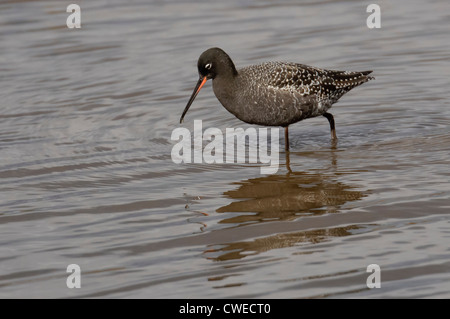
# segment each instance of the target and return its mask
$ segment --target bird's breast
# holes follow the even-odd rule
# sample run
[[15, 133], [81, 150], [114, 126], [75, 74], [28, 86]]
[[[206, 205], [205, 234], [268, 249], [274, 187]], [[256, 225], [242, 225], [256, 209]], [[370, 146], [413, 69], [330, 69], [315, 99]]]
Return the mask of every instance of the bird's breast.
[[287, 91], [281, 91], [271, 87], [255, 83], [224, 88], [215, 79], [213, 84], [215, 95], [224, 107], [231, 113], [241, 120], [247, 123], [268, 126], [285, 126], [303, 119], [311, 115], [314, 108], [314, 104], [311, 99], [303, 97], [299, 94], [294, 94]]

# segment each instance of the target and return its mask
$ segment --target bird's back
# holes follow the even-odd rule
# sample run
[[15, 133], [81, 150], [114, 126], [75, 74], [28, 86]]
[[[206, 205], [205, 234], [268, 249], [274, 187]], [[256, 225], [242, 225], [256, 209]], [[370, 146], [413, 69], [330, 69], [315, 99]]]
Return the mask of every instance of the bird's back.
[[296, 92], [303, 96], [314, 96], [318, 101], [323, 100], [329, 100], [331, 104], [336, 102], [344, 93], [374, 78], [368, 75], [373, 71], [354, 72], [344, 71], [327, 70], [296, 63], [274, 62], [268, 62], [257, 65], [250, 66], [239, 70], [242, 75], [258, 83], [277, 90], [282, 90]]

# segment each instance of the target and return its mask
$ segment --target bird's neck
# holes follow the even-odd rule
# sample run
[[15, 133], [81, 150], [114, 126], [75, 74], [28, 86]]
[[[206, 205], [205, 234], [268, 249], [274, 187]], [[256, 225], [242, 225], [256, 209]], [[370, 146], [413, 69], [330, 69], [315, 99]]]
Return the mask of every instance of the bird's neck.
[[235, 100], [236, 96], [236, 90], [238, 74], [235, 75], [231, 73], [218, 76], [213, 80], [213, 89], [216, 96], [223, 106], [229, 111], [234, 114], [234, 109], [237, 104]]

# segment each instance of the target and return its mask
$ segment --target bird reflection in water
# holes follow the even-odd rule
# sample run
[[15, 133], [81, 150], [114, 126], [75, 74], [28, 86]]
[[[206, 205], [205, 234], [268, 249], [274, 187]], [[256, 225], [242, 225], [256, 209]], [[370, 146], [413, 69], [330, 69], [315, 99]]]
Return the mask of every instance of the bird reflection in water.
[[[286, 174], [278, 174], [240, 181], [236, 189], [225, 192], [225, 196], [234, 200], [229, 204], [216, 210], [220, 213], [226, 213], [227, 217], [219, 223], [234, 224], [238, 227], [244, 227], [249, 224], [278, 221], [292, 221], [302, 216], [315, 216], [330, 213], [338, 213], [341, 206], [349, 202], [358, 200], [365, 196], [363, 192], [356, 190], [351, 186], [338, 181], [336, 173], [324, 172], [317, 173], [305, 172], [295, 172], [290, 169], [290, 154], [286, 151]], [[318, 243], [329, 237], [350, 235], [352, 230], [359, 226], [342, 227], [318, 229], [298, 232], [280, 233], [275, 234], [271, 232], [265, 236], [249, 241], [234, 242], [208, 248], [207, 257], [216, 260], [223, 260], [236, 259], [276, 248], [291, 246], [301, 242]], [[336, 165], [335, 155], [332, 149], [332, 166]]]

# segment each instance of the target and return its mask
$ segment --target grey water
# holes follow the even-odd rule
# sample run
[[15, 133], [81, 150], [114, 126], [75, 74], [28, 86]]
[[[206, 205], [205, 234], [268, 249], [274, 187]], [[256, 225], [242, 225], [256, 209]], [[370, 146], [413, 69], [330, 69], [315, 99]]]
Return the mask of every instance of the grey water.
[[[358, 1], [264, 1], [244, 0], [218, 1], [77, 1], [81, 8], [81, 29], [68, 29], [66, 6], [62, 1], [1, 1], [0, 6], [0, 298], [440, 298], [450, 298], [450, 93], [450, 8], [448, 0], [377, 1], [381, 9], [381, 29], [368, 29], [366, 3]], [[328, 121], [323, 117], [306, 120], [290, 126], [289, 170], [280, 128], [280, 168], [276, 174], [264, 175], [257, 164], [175, 164], [171, 157], [173, 129], [183, 126], [192, 131], [194, 119], [202, 119], [204, 128], [253, 127], [238, 120], [219, 104], [208, 81], [180, 126], [179, 119], [197, 80], [196, 60], [203, 51], [214, 46], [223, 48], [239, 67], [266, 61], [291, 61], [329, 69], [356, 71], [372, 70], [376, 79], [350, 91], [329, 111], [335, 116], [338, 142], [335, 146], [330, 141]], [[367, 265], [378, 264], [381, 270], [381, 289], [367, 287]], [[81, 289], [69, 289], [66, 284], [70, 263], [81, 267]]]

